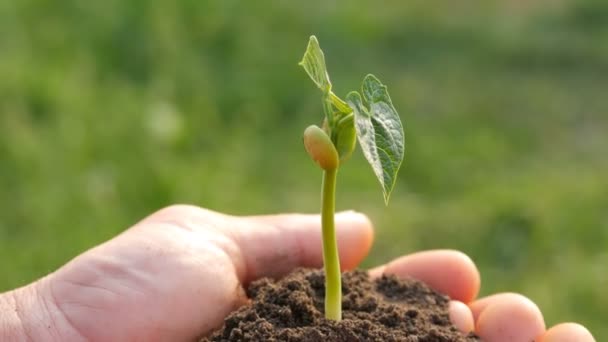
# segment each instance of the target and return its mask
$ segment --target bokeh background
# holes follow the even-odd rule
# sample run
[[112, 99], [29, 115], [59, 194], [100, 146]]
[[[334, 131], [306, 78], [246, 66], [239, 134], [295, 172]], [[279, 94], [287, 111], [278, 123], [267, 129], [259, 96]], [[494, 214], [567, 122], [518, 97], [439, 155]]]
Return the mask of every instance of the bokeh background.
[[479, 266], [483, 277], [482, 292], [518, 291], [535, 300], [546, 314], [547, 325], [574, 319], [588, 325], [599, 341], [608, 340], [608, 24], [608, 2], [602, 0], [410, 1], [180, 1], [96, 1], [0, 0], [0, 292], [24, 284], [52, 271], [79, 253], [119, 233], [144, 216], [170, 203], [190, 203], [233, 214], [319, 211], [320, 172], [302, 149], [301, 134], [306, 125], [321, 122], [320, 94], [298, 64], [310, 34], [319, 36], [337, 95], [356, 89], [365, 73], [373, 72], [387, 85], [406, 128], [406, 159], [389, 207], [384, 206], [379, 185], [359, 152], [340, 172], [337, 208], [354, 209], [370, 214], [377, 228], [377, 241], [365, 267], [420, 249], [453, 248], [467, 252]]

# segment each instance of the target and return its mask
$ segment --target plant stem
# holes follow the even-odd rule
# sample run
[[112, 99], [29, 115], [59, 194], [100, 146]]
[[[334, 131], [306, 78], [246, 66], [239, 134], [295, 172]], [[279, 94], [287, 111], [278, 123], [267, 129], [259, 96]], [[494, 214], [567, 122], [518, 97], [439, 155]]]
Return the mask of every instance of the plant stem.
[[334, 219], [335, 205], [335, 196], [337, 168], [332, 170], [325, 170], [323, 178], [321, 218], [322, 220], [323, 254], [325, 269], [325, 315], [327, 319], [341, 321], [342, 312], [341, 301], [342, 297], [340, 265], [338, 251]]

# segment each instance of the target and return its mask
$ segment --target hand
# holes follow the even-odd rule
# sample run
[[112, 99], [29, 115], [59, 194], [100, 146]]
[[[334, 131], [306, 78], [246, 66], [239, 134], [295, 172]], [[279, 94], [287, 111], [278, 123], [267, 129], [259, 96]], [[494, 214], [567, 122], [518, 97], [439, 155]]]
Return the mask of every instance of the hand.
[[[157, 212], [115, 238], [80, 255], [57, 271], [28, 286], [0, 295], [0, 335], [23, 339], [53, 341], [188, 341], [207, 334], [220, 325], [227, 314], [245, 302], [243, 284], [264, 276], [279, 277], [298, 267], [320, 267], [322, 263], [320, 218], [313, 215], [288, 215], [249, 217], [233, 217], [190, 206], [173, 206]], [[454, 299], [450, 305], [450, 315], [457, 326], [464, 331], [474, 329], [486, 341], [528, 341], [537, 338], [544, 342], [570, 341], [585, 342], [595, 340], [584, 327], [574, 324], [557, 325], [546, 332], [542, 315], [536, 305], [519, 294], [500, 294], [475, 300], [480, 284], [478, 270], [466, 255], [454, 251], [433, 251], [418, 253], [400, 258], [370, 271], [373, 276], [387, 273], [418, 278]], [[373, 237], [372, 225], [365, 216], [351, 212], [336, 215], [341, 264], [344, 269], [352, 269], [358, 265], [370, 249]], [[19, 330], [12, 322], [19, 322]], [[8, 327], [3, 335], [2, 326]]]

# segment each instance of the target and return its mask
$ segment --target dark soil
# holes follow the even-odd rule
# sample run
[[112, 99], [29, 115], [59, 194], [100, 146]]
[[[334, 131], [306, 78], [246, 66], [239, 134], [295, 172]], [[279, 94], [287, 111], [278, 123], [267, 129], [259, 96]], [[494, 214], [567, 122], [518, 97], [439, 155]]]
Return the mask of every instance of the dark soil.
[[300, 269], [278, 281], [265, 278], [252, 283], [246, 291], [252, 302], [237, 310], [227, 317], [222, 328], [209, 337], [200, 341], [300, 341], [305, 342], [328, 341], [376, 341], [441, 342], [480, 341], [474, 334], [466, 335], [460, 333], [451, 323], [447, 314], [449, 298], [434, 291], [421, 282], [414, 280], [400, 280], [393, 276], [386, 276], [372, 281], [364, 271], [357, 271], [343, 273], [343, 320], [339, 322], [329, 321], [324, 318], [324, 276], [321, 270], [306, 270]]

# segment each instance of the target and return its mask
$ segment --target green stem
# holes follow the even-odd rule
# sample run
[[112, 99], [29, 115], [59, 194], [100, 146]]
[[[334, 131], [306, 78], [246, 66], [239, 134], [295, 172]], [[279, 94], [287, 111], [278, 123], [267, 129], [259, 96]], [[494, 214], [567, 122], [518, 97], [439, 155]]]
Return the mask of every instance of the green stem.
[[340, 266], [334, 219], [335, 205], [335, 196], [337, 169], [332, 170], [325, 170], [323, 175], [322, 206], [321, 214], [322, 222], [323, 250], [323, 254], [325, 269], [325, 315], [327, 319], [340, 321], [342, 314], [341, 301], [342, 297], [341, 290], [341, 279]]

